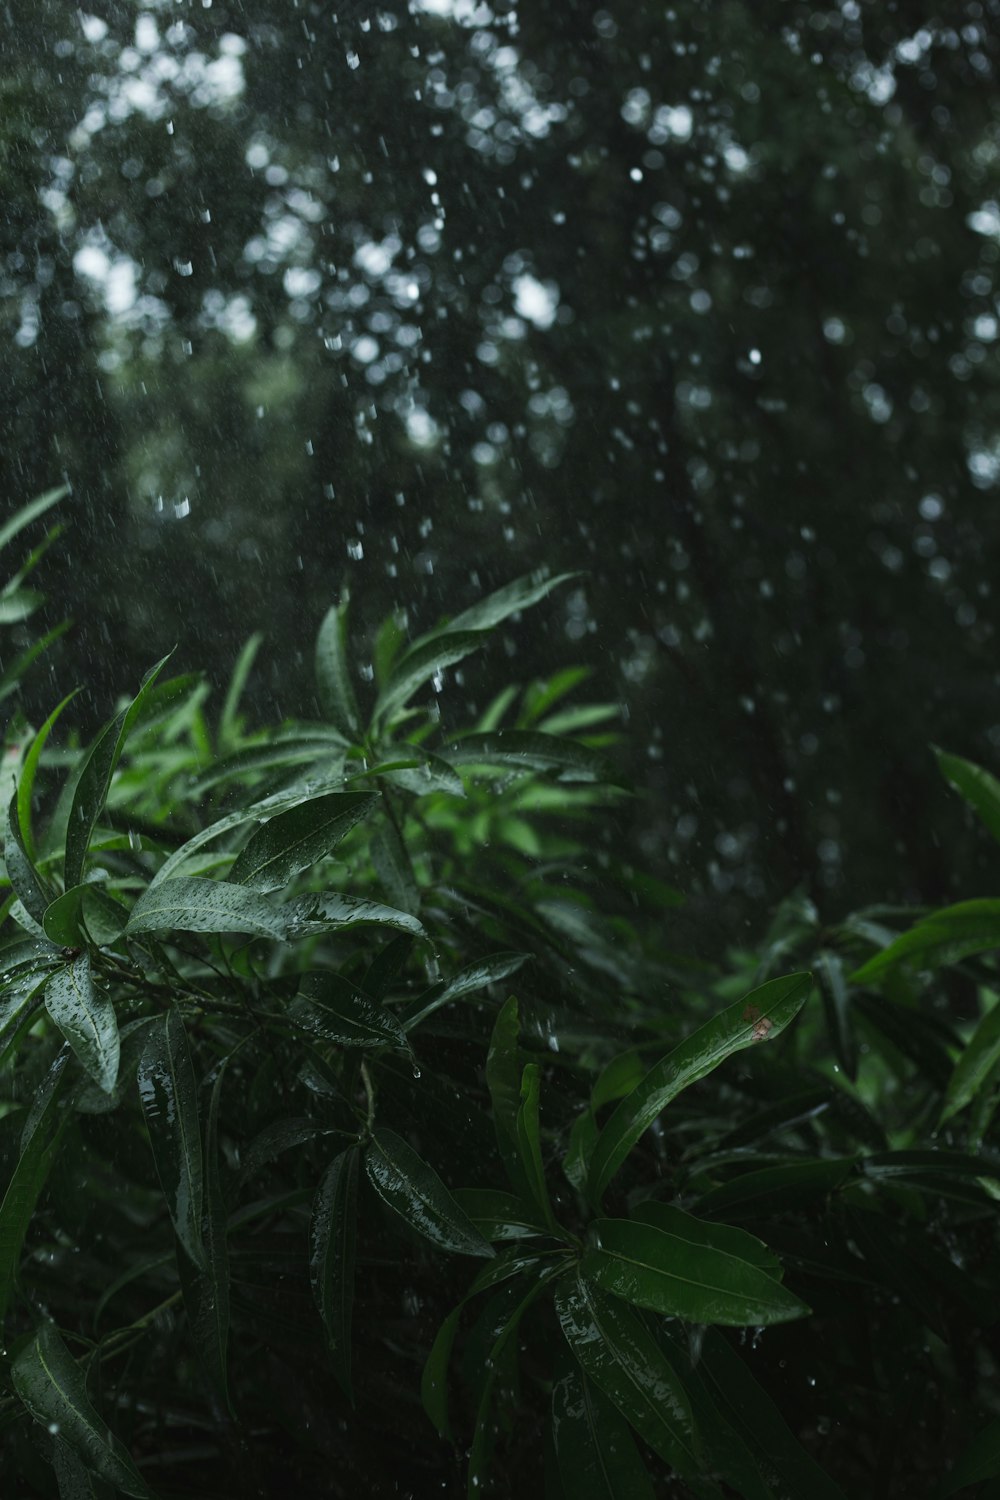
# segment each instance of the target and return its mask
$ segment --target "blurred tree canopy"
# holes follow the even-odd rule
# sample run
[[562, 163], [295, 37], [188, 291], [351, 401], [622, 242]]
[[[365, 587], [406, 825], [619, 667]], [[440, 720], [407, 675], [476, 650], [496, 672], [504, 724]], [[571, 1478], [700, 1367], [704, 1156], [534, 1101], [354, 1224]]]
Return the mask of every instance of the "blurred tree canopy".
[[[320, 615], [349, 583], [361, 623], [395, 606], [428, 623], [528, 568], [587, 569], [550, 634], [525, 635], [524, 679], [581, 659], [630, 714], [636, 784], [651, 791], [622, 832], [694, 894], [708, 933], [727, 931], [798, 883], [831, 913], [874, 897], [945, 899], [976, 846], [944, 811], [930, 741], [992, 764], [1000, 741], [993, 584], [1000, 474], [997, 265], [1000, 254], [1000, 2], [971, 0], [928, 13], [880, 0], [698, 0], [480, 4], [470, 0], [325, 6], [309, 0], [120, 0], [83, 10], [65, 0], [2, 0], [0, 145], [1, 491], [9, 508], [66, 479], [68, 533], [47, 563], [53, 612], [77, 617], [52, 670], [91, 687], [93, 715], [177, 640], [184, 667], [265, 631], [268, 708], [309, 713], [308, 646]], [[467, 675], [468, 697], [483, 706], [489, 681]]]

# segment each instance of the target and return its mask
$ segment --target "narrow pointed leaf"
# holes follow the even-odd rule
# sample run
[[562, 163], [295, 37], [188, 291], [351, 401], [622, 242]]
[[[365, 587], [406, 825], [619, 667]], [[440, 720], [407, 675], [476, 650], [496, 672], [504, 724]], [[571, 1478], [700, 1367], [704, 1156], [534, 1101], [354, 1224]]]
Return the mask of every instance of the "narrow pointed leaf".
[[349, 595], [345, 589], [340, 604], [331, 607], [324, 618], [317, 636], [315, 655], [315, 671], [318, 695], [322, 713], [337, 728], [353, 740], [359, 738], [361, 731], [360, 715], [348, 663], [347, 625], [349, 604]]
[[539, 1112], [540, 1096], [540, 1069], [538, 1064], [530, 1063], [525, 1066], [522, 1076], [520, 1101], [515, 1126], [517, 1145], [523, 1172], [531, 1193], [531, 1200], [537, 1207], [545, 1222], [553, 1232], [560, 1233], [553, 1213], [546, 1182], [541, 1150]]
[[618, 779], [617, 773], [605, 757], [589, 747], [558, 735], [513, 729], [466, 735], [446, 746], [440, 753], [452, 765], [499, 765], [520, 771], [553, 774], [559, 781], [614, 784]]
[[489, 637], [486, 631], [451, 631], [438, 634], [407, 652], [396, 665], [376, 704], [376, 718], [384, 720], [407, 704], [412, 695], [433, 677], [485, 645]]
[[442, 986], [435, 987], [414, 1001], [402, 1012], [405, 1027], [409, 1031], [442, 1006], [511, 976], [520, 969], [531, 955], [519, 952], [498, 952], [470, 965]]
[[360, 926], [383, 926], [416, 936], [427, 936], [422, 923], [410, 913], [363, 898], [332, 892], [323, 892], [295, 898], [280, 908], [288, 940]]
[[35, 859], [35, 850], [31, 818], [31, 805], [33, 790], [41, 755], [52, 729], [66, 707], [80, 690], [75, 688], [55, 708], [35, 735], [25, 758], [17, 786], [17, 819], [24, 848], [30, 858]]
[[397, 830], [389, 821], [383, 820], [382, 826], [376, 831], [369, 845], [369, 853], [383, 891], [397, 908], [414, 916], [419, 911], [421, 898], [419, 885], [409, 855]]
[[628, 1425], [608, 1398], [578, 1369], [573, 1369], [554, 1384], [552, 1395], [552, 1428], [560, 1474], [567, 1494], [575, 1500], [655, 1500], [651, 1481], [637, 1449]]
[[53, 973], [46, 987], [45, 1000], [47, 1010], [87, 1073], [105, 1093], [112, 1093], [117, 1079], [120, 1055], [120, 1042], [115, 1009], [110, 999], [93, 985], [89, 953], [85, 953]]
[[753, 1216], [765, 1209], [769, 1212], [784, 1208], [795, 1208], [832, 1192], [844, 1182], [855, 1168], [855, 1158], [849, 1157], [788, 1163], [744, 1173], [703, 1195], [696, 1205], [700, 1214], [727, 1213], [748, 1213]]
[[537, 1210], [512, 1194], [497, 1189], [456, 1189], [453, 1195], [456, 1201], [482, 1235], [491, 1242], [514, 1241], [529, 1237], [543, 1236], [551, 1232]]
[[365, 1154], [366, 1174], [379, 1196], [416, 1231], [441, 1248], [455, 1253], [492, 1258], [494, 1251], [461, 1209], [436, 1172], [395, 1132], [383, 1127], [376, 1129]]
[[499, 1149], [512, 1184], [519, 1195], [531, 1202], [533, 1195], [521, 1164], [517, 1133], [517, 1119], [520, 1108], [522, 1071], [519, 1046], [520, 1025], [518, 999], [512, 995], [500, 1009], [494, 1026], [486, 1064], [486, 1078], [491, 1098], [493, 1118]]
[[817, 966], [820, 988], [828, 1029], [835, 1054], [847, 1076], [853, 1081], [857, 1073], [857, 1043], [850, 1017], [850, 999], [842, 959], [838, 954], [825, 950], [818, 955]]
[[282, 910], [272, 905], [262, 896], [239, 885], [197, 877], [178, 877], [147, 889], [138, 899], [128, 919], [126, 931], [129, 935], [174, 930], [216, 933], [238, 932], [260, 937], [283, 939], [286, 933], [287, 922]]
[[812, 982], [811, 974], [802, 973], [770, 981], [719, 1014], [663, 1058], [620, 1103], [602, 1131], [592, 1157], [588, 1189], [595, 1206], [635, 1144], [670, 1101], [691, 1084], [708, 1074], [729, 1056], [745, 1048], [764, 1043], [780, 1034], [801, 1010]]
[[699, 1230], [690, 1236], [680, 1220], [669, 1228], [625, 1220], [597, 1219], [591, 1226], [592, 1243], [581, 1259], [581, 1278], [630, 1302], [666, 1316], [679, 1317], [693, 1323], [738, 1326], [766, 1325], [806, 1316], [809, 1308], [757, 1265], [711, 1243], [711, 1235]]
[[40, 924], [50, 900], [50, 896], [33, 864], [23, 840], [17, 812], [17, 796], [15, 792], [7, 810], [4, 832], [3, 856], [8, 877], [14, 890], [28, 912]]
[[80, 884], [93, 830], [104, 807], [113, 776], [131, 728], [142, 709], [168, 657], [164, 657], [146, 676], [138, 693], [127, 708], [117, 715], [99, 735], [85, 762], [75, 788], [66, 831], [65, 862], [65, 883], [67, 887]]
[[181, 1268], [185, 1300], [203, 1372], [209, 1384], [232, 1414], [228, 1377], [228, 1348], [230, 1317], [230, 1275], [228, 1245], [228, 1217], [221, 1179], [218, 1123], [222, 1090], [228, 1059], [225, 1059], [217, 1072], [210, 1095], [204, 1142], [204, 1210], [201, 1228], [206, 1260], [202, 1270], [190, 1262], [183, 1248], [178, 1246], [178, 1263]]
[[702, 1247], [725, 1253], [749, 1264], [775, 1280], [782, 1280], [783, 1269], [777, 1255], [762, 1241], [755, 1236], [739, 1228], [700, 1219], [673, 1206], [654, 1200], [646, 1200], [638, 1205], [633, 1212], [633, 1218], [678, 1238], [693, 1247]]
[[517, 612], [531, 607], [564, 583], [583, 576], [580, 571], [563, 573], [546, 579], [539, 579], [533, 575], [525, 575], [490, 594], [450, 621], [449, 630], [490, 630]]
[[90, 1401], [83, 1372], [50, 1322], [40, 1324], [33, 1338], [11, 1364], [11, 1379], [16, 1392], [34, 1419], [60, 1436], [88, 1467], [123, 1494], [144, 1500], [151, 1495], [124, 1445], [116, 1438]]
[[92, 941], [100, 946], [116, 942], [123, 932], [129, 912], [95, 883], [85, 883], [68, 889], [47, 906], [43, 919], [43, 930], [51, 942], [62, 947], [83, 947]]
[[373, 809], [378, 799], [374, 793], [338, 792], [312, 798], [271, 818], [253, 835], [236, 860], [229, 874], [229, 882], [265, 893], [284, 887], [293, 876], [325, 857], [350, 830]]
[[20, 1154], [0, 1205], [0, 1329], [6, 1316], [21, 1259], [24, 1242], [37, 1201], [53, 1164], [61, 1135], [59, 1100], [64, 1081], [68, 1052], [64, 1048], [50, 1068], [41, 1109], [31, 1114], [22, 1135]]
[[942, 1124], [966, 1106], [990, 1077], [1000, 1058], [1000, 1004], [995, 1004], [981, 1018], [972, 1036], [958, 1059], [948, 1083], [940, 1120]]
[[397, 1019], [380, 1004], [367, 996], [340, 975], [319, 973], [305, 976], [302, 980], [299, 995], [289, 1012], [292, 1019], [313, 1034], [347, 1047], [407, 1046], [406, 1035]]
[[1000, 949], [1000, 899], [983, 898], [960, 903], [938, 910], [892, 942], [851, 975], [852, 983], [863, 985], [872, 982], [900, 963], [905, 962], [919, 969], [933, 969], [957, 963], [973, 954]]
[[230, 680], [219, 721], [218, 739], [221, 748], [234, 748], [238, 743], [237, 718], [240, 702], [256, 657], [264, 638], [262, 633], [257, 631], [248, 638], [241, 651]]
[[347, 1396], [353, 1401], [351, 1370], [351, 1339], [355, 1273], [359, 1148], [352, 1146], [335, 1158], [322, 1178], [313, 1203], [310, 1237], [310, 1276], [313, 1293], [323, 1324], [336, 1378]]
[[157, 1024], [152, 1025], [138, 1068], [138, 1086], [156, 1169], [173, 1226], [184, 1250], [197, 1268], [205, 1269], [206, 1259], [202, 1229], [204, 1202], [204, 1172], [197, 1097], [197, 1085], [188, 1042], [179, 1012], [173, 1006]]
[[948, 781], [977, 813], [986, 827], [995, 839], [1000, 841], [1000, 781], [977, 764], [935, 748], [935, 754], [939, 769]]
[[556, 1308], [564, 1335], [585, 1374], [605, 1393], [642, 1439], [684, 1478], [700, 1475], [699, 1443], [689, 1401], [681, 1381], [654, 1339], [622, 1303], [578, 1279], [563, 1279], [556, 1289]]

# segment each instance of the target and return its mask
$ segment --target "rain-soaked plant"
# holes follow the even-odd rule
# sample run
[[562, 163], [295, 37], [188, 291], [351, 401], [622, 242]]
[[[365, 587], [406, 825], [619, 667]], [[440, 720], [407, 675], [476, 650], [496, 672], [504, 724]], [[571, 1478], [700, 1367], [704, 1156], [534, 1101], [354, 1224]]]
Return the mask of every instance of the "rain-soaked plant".
[[[563, 580], [520, 579], [412, 643], [391, 619], [375, 639], [370, 701], [359, 698], [345, 599], [323, 619], [315, 648], [318, 719], [248, 731], [239, 704], [259, 641], [247, 645], [217, 719], [208, 717], [208, 685], [157, 666], [86, 751], [54, 757], [48, 743], [65, 701], [24, 747], [4, 821], [6, 942], [0, 950], [0, 1276], [2, 1492], [28, 1496], [313, 1495], [744, 1496], [751, 1500], [889, 1493], [951, 1492], [1000, 1472], [996, 1417], [999, 1156], [992, 1122], [1000, 1072], [996, 963], [1000, 902], [974, 902], [926, 917], [902, 937], [878, 911], [823, 931], [807, 902], [788, 903], [759, 952], [721, 955], [716, 965], [678, 958], [663, 931], [677, 894], [618, 859], [614, 844], [613, 705], [569, 702], [584, 672], [505, 690], [472, 724], [452, 723], [444, 677]], [[1000, 788], [984, 772], [945, 756], [945, 773], [1000, 830]]]

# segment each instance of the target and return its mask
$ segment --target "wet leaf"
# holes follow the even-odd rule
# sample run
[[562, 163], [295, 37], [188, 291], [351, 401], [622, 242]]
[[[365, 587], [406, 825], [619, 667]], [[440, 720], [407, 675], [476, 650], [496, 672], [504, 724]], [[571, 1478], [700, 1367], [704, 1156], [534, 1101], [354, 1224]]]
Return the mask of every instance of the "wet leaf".
[[65, 1048], [53, 1063], [40, 1098], [41, 1108], [31, 1112], [22, 1135], [19, 1157], [0, 1205], [0, 1329], [5, 1318], [19, 1268], [24, 1242], [38, 1198], [50, 1172], [62, 1135], [58, 1109], [69, 1053]]
[[406, 1035], [397, 1019], [381, 1005], [364, 994], [347, 980], [336, 974], [318, 973], [303, 977], [298, 997], [288, 1013], [296, 1023], [316, 1035], [344, 1046], [366, 1048], [389, 1045], [407, 1047]]
[[515, 1195], [497, 1189], [456, 1189], [453, 1196], [478, 1231], [489, 1241], [509, 1241], [549, 1234], [550, 1230], [536, 1209], [527, 1205]]
[[207, 1268], [202, 1226], [204, 1203], [204, 1170], [195, 1073], [185, 1029], [177, 1008], [173, 1007], [151, 1028], [138, 1068], [138, 1086], [156, 1169], [176, 1235], [188, 1257], [199, 1270]]
[[528, 1063], [523, 1070], [519, 1104], [515, 1125], [516, 1138], [522, 1169], [534, 1203], [552, 1232], [557, 1234], [561, 1233], [554, 1216], [546, 1183], [541, 1151], [539, 1116], [540, 1088], [540, 1069], [537, 1063]]
[[492, 1258], [494, 1251], [461, 1209], [436, 1172], [396, 1133], [384, 1127], [376, 1128], [365, 1154], [365, 1166], [369, 1180], [381, 1198], [415, 1230], [440, 1248], [460, 1254]]
[[271, 818], [253, 835], [236, 860], [229, 874], [229, 881], [265, 894], [285, 886], [294, 875], [310, 867], [328, 854], [347, 833], [373, 809], [378, 799], [374, 793], [338, 792], [309, 799]]
[[169, 656], [165, 656], [147, 674], [138, 693], [127, 708], [123, 710], [102, 730], [85, 760], [75, 788], [66, 831], [64, 879], [67, 887], [80, 884], [94, 828], [103, 810], [114, 774], [128, 736]]
[[689, 1037], [652, 1068], [632, 1091], [622, 1100], [603, 1129], [594, 1150], [587, 1187], [595, 1206], [637, 1141], [674, 1097], [689, 1085], [705, 1076], [732, 1054], [747, 1047], [765, 1044], [779, 1035], [801, 1010], [812, 982], [811, 974], [803, 973], [772, 980], [728, 1008]]
[[769, 1213], [781, 1208], [795, 1208], [831, 1193], [845, 1181], [855, 1168], [855, 1157], [823, 1160], [819, 1159], [778, 1165], [744, 1173], [703, 1195], [696, 1205], [700, 1214], [731, 1212], [736, 1209], [756, 1215], [764, 1209]]
[[407, 912], [363, 898], [332, 892], [324, 892], [295, 898], [279, 909], [286, 922], [286, 934], [289, 940], [359, 926], [384, 926], [417, 936], [425, 936], [425, 929], [419, 920]]
[[983, 823], [995, 839], [1000, 841], [1000, 782], [983, 768], [972, 762], [934, 747], [934, 751], [940, 771], [954, 788], [978, 814]]
[[610, 1400], [579, 1369], [570, 1371], [554, 1384], [552, 1396], [552, 1429], [561, 1477], [568, 1495], [577, 1500], [654, 1500], [653, 1488], [628, 1426]]
[[384, 721], [408, 703], [413, 694], [432, 678], [484, 646], [490, 637], [486, 631], [452, 631], [439, 633], [427, 641], [412, 648], [398, 661], [376, 703], [375, 719]]
[[492, 733], [472, 733], [447, 745], [440, 753], [452, 765], [498, 765], [525, 772], [553, 774], [559, 781], [614, 784], [618, 781], [617, 773], [604, 756], [586, 746], [560, 736], [534, 731], [500, 729]]
[[711, 1225], [686, 1226], [687, 1214], [661, 1215], [657, 1224], [598, 1218], [590, 1227], [591, 1242], [581, 1260], [580, 1277], [636, 1305], [669, 1317], [679, 1317], [693, 1323], [738, 1326], [768, 1325], [808, 1315], [810, 1309], [756, 1263], [741, 1257], [734, 1248], [743, 1237], [738, 1230], [715, 1237]]
[[12, 1362], [11, 1380], [18, 1395], [34, 1419], [50, 1430], [58, 1431], [60, 1440], [70, 1446], [87, 1466], [125, 1495], [145, 1500], [151, 1493], [139, 1474], [127, 1450], [95, 1410], [88, 1396], [84, 1374], [51, 1323], [47, 1321], [39, 1326], [33, 1338]]
[[178, 877], [147, 889], [138, 899], [128, 919], [125, 932], [132, 936], [148, 932], [180, 930], [218, 934], [236, 932], [262, 937], [281, 939], [285, 937], [287, 923], [283, 909], [275, 908], [263, 897], [239, 885], [197, 877]]
[[919, 969], [933, 969], [957, 963], [973, 954], [1000, 949], [1000, 900], [983, 898], [964, 902], [938, 910], [889, 944], [850, 976], [852, 984], [867, 985], [904, 961]]
[[113, 1002], [93, 985], [89, 953], [83, 953], [79, 958], [52, 973], [45, 990], [45, 1004], [50, 1016], [72, 1048], [83, 1068], [105, 1093], [112, 1093], [117, 1079], [120, 1055], [120, 1042], [116, 1015]]
[[536, 574], [523, 576], [490, 594], [451, 620], [449, 630], [491, 630], [515, 613], [533, 606], [564, 583], [584, 575], [578, 571], [564, 573], [540, 580]]
[[310, 1277], [314, 1296], [323, 1324], [336, 1378], [349, 1399], [353, 1401], [351, 1370], [351, 1329], [354, 1292], [357, 1216], [359, 1147], [352, 1146], [335, 1158], [326, 1171], [319, 1185], [313, 1204], [310, 1234]]
[[703, 1472], [690, 1404], [682, 1383], [660, 1348], [641, 1324], [620, 1302], [578, 1279], [565, 1278], [556, 1288], [556, 1307], [564, 1335], [585, 1374], [602, 1390], [644, 1441], [684, 1478], [697, 1477]]
[[331, 606], [324, 618], [317, 636], [315, 652], [315, 672], [318, 695], [322, 712], [333, 725], [352, 740], [356, 740], [361, 732], [360, 715], [348, 664], [347, 641], [347, 626], [350, 594], [344, 589], [340, 604]]
[[24, 850], [34, 860], [35, 854], [31, 814], [31, 804], [34, 785], [42, 752], [52, 729], [66, 707], [77, 695], [80, 689], [74, 689], [55, 708], [35, 735], [26, 756], [17, 785], [17, 818]]
[[50, 898], [43, 882], [32, 862], [23, 839], [17, 813], [17, 796], [15, 792], [7, 809], [4, 831], [3, 856], [8, 878], [25, 909], [37, 923], [42, 923]]
[[967, 1105], [989, 1079], [1000, 1059], [1000, 1004], [995, 1003], [981, 1018], [973, 1034], [958, 1059], [947, 1085], [944, 1104], [942, 1108], [939, 1124], [943, 1124]]
[[520, 952], [501, 952], [493, 954], [468, 966], [443, 985], [435, 988], [411, 1003], [402, 1014], [405, 1027], [410, 1030], [444, 1005], [509, 977], [520, 969], [531, 955]]

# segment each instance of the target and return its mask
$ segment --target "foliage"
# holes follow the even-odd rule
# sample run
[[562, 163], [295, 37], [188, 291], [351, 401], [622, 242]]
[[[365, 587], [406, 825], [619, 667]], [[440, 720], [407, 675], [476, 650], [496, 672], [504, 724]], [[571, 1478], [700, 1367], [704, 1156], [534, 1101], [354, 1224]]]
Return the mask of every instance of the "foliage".
[[[506, 691], [474, 725], [451, 724], [444, 680], [563, 579], [524, 578], [412, 642], [387, 621], [364, 702], [356, 689], [346, 596], [323, 620], [314, 657], [322, 719], [249, 730], [239, 703], [258, 643], [250, 642], [217, 717], [205, 681], [157, 665], [88, 749], [55, 752], [47, 742], [58, 709], [29, 748], [6, 813], [7, 935], [0, 957], [3, 1195], [0, 1212], [3, 1480], [25, 1496], [315, 1494], [542, 1493], [551, 1496], [741, 1495], [754, 1500], [891, 1492], [949, 1494], [1000, 1473], [996, 1435], [1000, 1052], [996, 1019], [1000, 903], [980, 901], [926, 915], [900, 933], [900, 912], [869, 910], [825, 931], [808, 901], [787, 902], [761, 947], [700, 966], [668, 951], [662, 928], [677, 895], [594, 848], [593, 831], [629, 793], [614, 775], [609, 711], [571, 700], [578, 672]], [[994, 826], [1000, 802], [987, 774], [947, 758], [945, 772]]]

